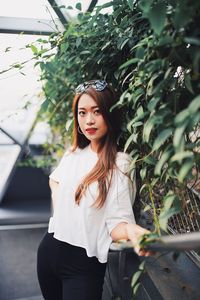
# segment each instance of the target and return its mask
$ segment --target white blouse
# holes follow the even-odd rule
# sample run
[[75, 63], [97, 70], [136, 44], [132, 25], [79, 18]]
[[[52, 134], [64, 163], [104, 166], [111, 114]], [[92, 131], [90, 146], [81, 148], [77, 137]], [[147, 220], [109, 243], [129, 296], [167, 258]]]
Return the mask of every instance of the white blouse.
[[98, 159], [97, 153], [94, 152], [89, 145], [83, 149], [77, 149], [73, 152], [67, 151], [62, 158], [56, 169], [48, 176], [55, 181], [59, 182], [53, 215], [50, 219], [49, 224], [48, 232], [53, 233], [55, 238], [73, 245], [85, 248], [88, 257], [96, 256], [101, 263], [106, 263], [109, 249], [112, 240], [110, 233], [120, 222], [135, 223], [132, 207], [135, 196], [135, 184], [125, 175], [121, 172], [127, 172], [130, 164], [130, 159], [128, 155], [122, 152], [118, 152], [116, 162], [119, 169], [114, 170], [110, 188], [103, 207], [99, 209], [91, 206], [97, 197], [98, 193], [98, 186], [96, 182], [91, 184], [82, 198], [78, 206], [75, 202], [75, 193], [79, 184], [83, 179], [95, 165]]

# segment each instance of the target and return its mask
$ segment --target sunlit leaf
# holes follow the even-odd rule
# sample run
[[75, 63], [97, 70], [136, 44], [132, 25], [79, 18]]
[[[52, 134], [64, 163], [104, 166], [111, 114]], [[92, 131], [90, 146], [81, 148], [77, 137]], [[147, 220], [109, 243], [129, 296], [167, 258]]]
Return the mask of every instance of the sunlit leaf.
[[182, 161], [183, 159], [193, 157], [193, 153], [190, 151], [181, 151], [183, 152], [179, 152], [172, 156], [170, 160], [172, 162], [178, 161]]
[[140, 176], [143, 181], [146, 176], [147, 170], [148, 169], [144, 168], [140, 170]]
[[186, 128], [189, 122], [189, 120], [188, 118], [184, 124], [183, 122], [183, 125], [176, 128], [174, 133], [173, 140], [173, 144], [175, 148], [179, 148], [181, 144], [181, 141], [185, 139], [184, 134]]
[[33, 53], [33, 54], [37, 54], [38, 52], [38, 51], [37, 47], [32, 44], [31, 46], [30, 46]]
[[154, 151], [159, 149], [162, 144], [164, 144], [165, 141], [171, 136], [172, 132], [172, 128], [167, 128], [169, 129], [166, 129], [162, 131], [161, 132], [158, 136], [154, 142], [152, 149], [153, 151], [154, 149]]
[[124, 63], [119, 67], [120, 70], [129, 66], [138, 62], [140, 60], [138, 58], [134, 58], [132, 59], [131, 59]]
[[196, 97], [195, 97], [188, 107], [188, 110], [190, 114], [194, 113], [198, 110], [200, 109], [200, 95]]
[[155, 175], [160, 175], [161, 173], [162, 168], [167, 161], [170, 157], [172, 151], [170, 150], [166, 150], [168, 151], [164, 151], [158, 161], [155, 167], [154, 172]]
[[150, 137], [151, 131], [152, 131], [154, 126], [155, 126], [156, 123], [157, 125], [158, 117], [154, 115], [155, 116], [150, 117], [144, 125], [143, 132], [143, 138], [145, 142], [148, 142]]
[[191, 169], [192, 169], [193, 165], [193, 161], [191, 160], [189, 160], [185, 162], [182, 166], [179, 172], [178, 177], [179, 181], [182, 182], [183, 182], [186, 177]]

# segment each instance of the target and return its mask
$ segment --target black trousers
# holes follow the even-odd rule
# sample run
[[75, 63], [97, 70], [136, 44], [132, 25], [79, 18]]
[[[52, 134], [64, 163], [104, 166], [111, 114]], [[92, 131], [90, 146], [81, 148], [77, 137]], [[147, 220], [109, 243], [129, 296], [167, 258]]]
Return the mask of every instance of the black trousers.
[[106, 263], [100, 263], [96, 257], [88, 257], [84, 248], [74, 246], [64, 242], [55, 239], [51, 233], [46, 233], [40, 244], [38, 249], [37, 264], [38, 279], [44, 300], [101, 300], [103, 284], [106, 266]]

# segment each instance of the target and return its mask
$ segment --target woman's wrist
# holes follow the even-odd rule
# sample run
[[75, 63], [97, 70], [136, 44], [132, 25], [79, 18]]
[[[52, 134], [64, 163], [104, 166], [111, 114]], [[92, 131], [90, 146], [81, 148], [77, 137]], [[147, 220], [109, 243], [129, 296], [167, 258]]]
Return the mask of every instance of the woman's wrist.
[[138, 243], [138, 239], [143, 235], [148, 233], [150, 232], [146, 229], [136, 224], [132, 223], [127, 223], [126, 226], [127, 238], [132, 241], [136, 241], [134, 242]]
[[136, 235], [137, 229], [135, 225], [137, 224], [131, 223], [127, 223], [126, 225], [127, 239], [129, 240], [133, 240], [131, 239], [136, 237]]

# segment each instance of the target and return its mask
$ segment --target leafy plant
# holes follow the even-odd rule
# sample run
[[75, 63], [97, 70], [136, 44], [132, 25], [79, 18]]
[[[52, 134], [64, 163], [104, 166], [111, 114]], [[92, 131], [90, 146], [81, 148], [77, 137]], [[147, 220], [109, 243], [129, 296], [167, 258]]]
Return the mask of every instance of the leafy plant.
[[[199, 137], [192, 137], [199, 127], [200, 115], [200, 86], [199, 82], [200, 46], [200, 30], [198, 25], [200, 5], [197, 1], [191, 1], [187, 0], [179, 1], [142, 0], [138, 1], [115, 0], [109, 2], [102, 6], [97, 6], [94, 12], [84, 14], [80, 12], [76, 21], [67, 24], [66, 30], [63, 34], [53, 35], [50, 39], [50, 43], [57, 51], [53, 58], [49, 60], [42, 54], [39, 63], [43, 72], [41, 80], [45, 80], [44, 90], [46, 98], [41, 107], [40, 115], [46, 118], [54, 130], [62, 136], [61, 143], [70, 137], [72, 121], [71, 106], [75, 87], [83, 81], [95, 78], [103, 78], [110, 82], [120, 95], [117, 106], [123, 107], [126, 112], [124, 121], [122, 142], [125, 149], [131, 153], [133, 159], [132, 168], [136, 167], [140, 170], [141, 186], [141, 196], [145, 203], [150, 204], [153, 209], [156, 232], [160, 232], [160, 228], [167, 230], [167, 221], [169, 217], [181, 210], [184, 200], [182, 190], [186, 188], [187, 181], [192, 175], [192, 170], [197, 169], [200, 158], [199, 151]], [[112, 7], [112, 14], [102, 14], [104, 7]], [[64, 129], [66, 121], [69, 130]]]
[[[83, 81], [98, 78], [104, 78], [118, 91], [119, 99], [117, 106], [125, 110], [124, 120], [120, 142], [123, 146], [132, 156], [132, 170], [136, 167], [139, 171], [138, 184], [142, 202], [153, 211], [155, 230], [159, 235], [161, 229], [167, 230], [168, 219], [174, 214], [179, 212], [185, 206], [188, 182], [195, 182], [194, 174], [198, 177], [200, 154], [200, 39], [199, 19], [200, 15], [200, 2], [193, 0], [131, 0], [113, 0], [101, 6], [96, 6], [93, 12], [82, 13], [80, 4], [75, 5], [80, 11], [76, 20], [71, 20], [66, 26], [66, 30], [62, 33], [55, 33], [47, 40], [39, 39], [41, 47], [29, 45], [33, 53], [33, 57], [40, 66], [42, 71], [41, 79], [44, 83], [43, 87], [45, 99], [41, 106], [39, 116], [49, 122], [55, 137], [55, 143], [60, 145], [61, 152], [70, 140], [72, 125], [72, 118], [71, 107], [75, 87]], [[104, 8], [112, 8], [112, 13], [104, 13]], [[46, 43], [51, 44], [51, 51], [47, 50]]]

